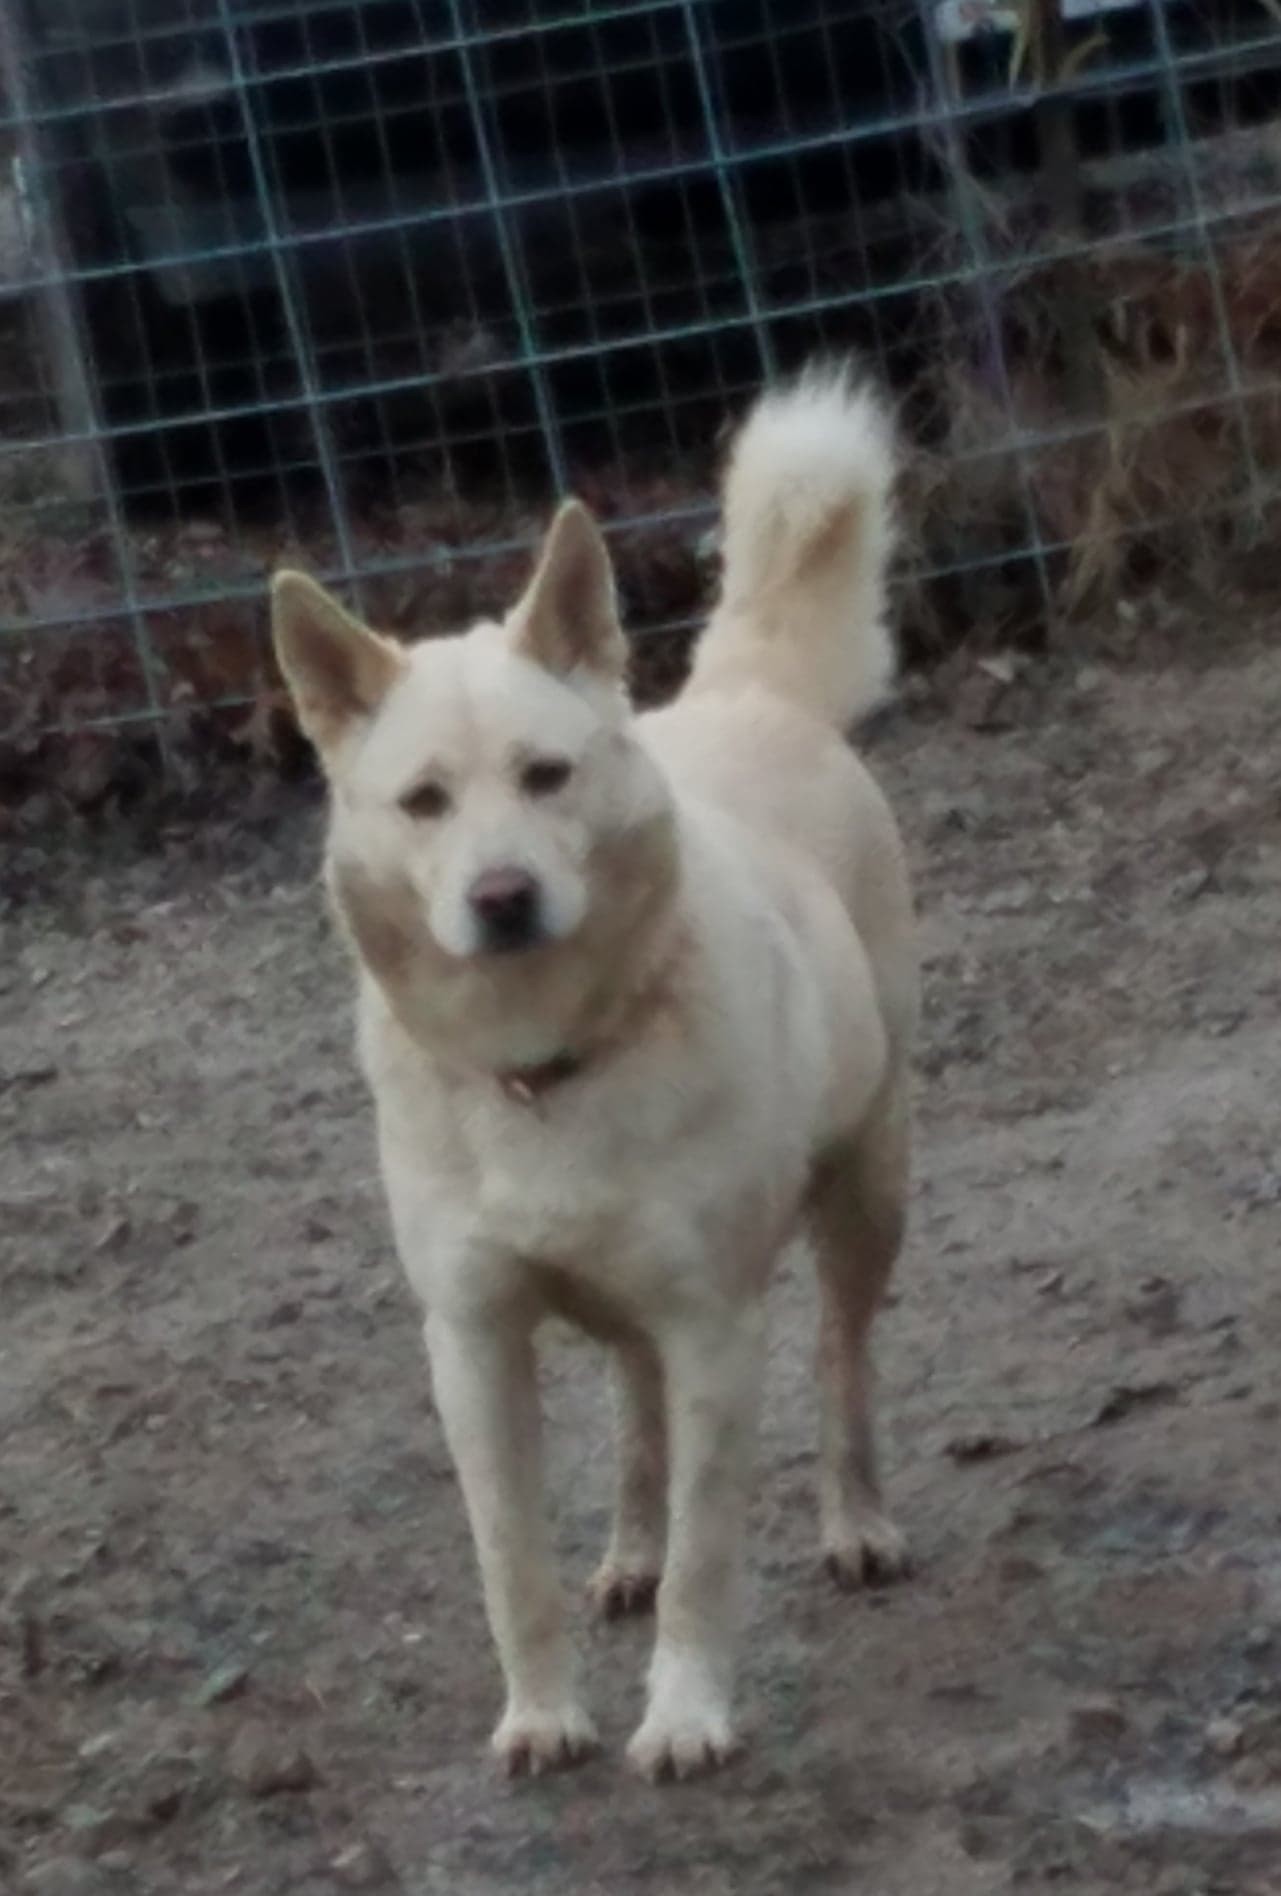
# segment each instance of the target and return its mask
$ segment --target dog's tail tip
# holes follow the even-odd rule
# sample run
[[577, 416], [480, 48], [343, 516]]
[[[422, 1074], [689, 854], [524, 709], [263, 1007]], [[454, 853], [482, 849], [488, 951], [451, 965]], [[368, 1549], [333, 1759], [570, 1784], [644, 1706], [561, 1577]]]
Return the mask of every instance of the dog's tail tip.
[[752, 408], [738, 436], [727, 484], [727, 505], [745, 477], [767, 474], [778, 484], [798, 478], [808, 483], [830, 483], [833, 496], [855, 492], [888, 496], [894, 474], [894, 442], [891, 418], [885, 400], [852, 361], [838, 360], [812, 362], [792, 380], [766, 391]]
[[886, 698], [895, 667], [894, 652], [882, 619], [885, 570], [893, 540], [891, 497], [895, 473], [894, 429], [887, 406], [868, 381], [845, 363], [822, 363], [759, 399], [732, 447], [724, 494], [723, 579], [721, 602], [700, 648], [694, 679], [708, 685], [750, 675], [826, 721], [845, 726]]

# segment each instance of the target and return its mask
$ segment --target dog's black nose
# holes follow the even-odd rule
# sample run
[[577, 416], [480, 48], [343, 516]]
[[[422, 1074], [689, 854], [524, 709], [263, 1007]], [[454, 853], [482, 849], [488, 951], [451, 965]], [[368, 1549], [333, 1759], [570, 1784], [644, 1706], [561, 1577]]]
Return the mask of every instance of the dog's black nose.
[[509, 952], [531, 946], [540, 935], [540, 894], [537, 881], [523, 869], [499, 868], [483, 872], [469, 890], [469, 901], [481, 927], [484, 948], [493, 952]]

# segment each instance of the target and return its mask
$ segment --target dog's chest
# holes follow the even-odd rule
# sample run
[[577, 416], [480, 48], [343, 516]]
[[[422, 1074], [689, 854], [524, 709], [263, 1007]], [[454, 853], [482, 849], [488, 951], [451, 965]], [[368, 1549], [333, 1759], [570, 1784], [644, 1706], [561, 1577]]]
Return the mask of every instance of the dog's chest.
[[436, 1116], [429, 1145], [420, 1116], [382, 1115], [384, 1173], [401, 1256], [413, 1284], [426, 1303], [489, 1301], [514, 1288], [532, 1289], [546, 1307], [597, 1334], [609, 1335], [647, 1320], [674, 1297], [687, 1298], [695, 1280], [706, 1283], [752, 1248], [753, 1236], [778, 1220], [798, 1192], [807, 1157], [802, 1142], [764, 1136], [759, 1103], [750, 1096], [727, 1097], [695, 1072], [680, 1083], [633, 1088], [571, 1080], [553, 1098], [521, 1105], [495, 1092], [474, 1097], [447, 1121]]
[[556, 1095], [523, 1105], [506, 1100], [487, 1102], [470, 1127], [475, 1164], [474, 1203], [478, 1226], [498, 1245], [590, 1275], [594, 1260], [611, 1256], [615, 1268], [633, 1253], [650, 1256], [672, 1244], [674, 1231], [688, 1222], [697, 1202], [700, 1171], [690, 1155], [692, 1129], [674, 1103], [603, 1093], [574, 1081]]
[[682, 1034], [657, 1036], [584, 1067], [532, 1098], [514, 1097], [499, 1079], [452, 1081], [418, 1060], [374, 1069], [386, 1181], [400, 1248], [410, 1277], [425, 1297], [467, 1284], [466, 1297], [500, 1294], [512, 1274], [544, 1272], [551, 1302], [582, 1301], [584, 1314], [598, 1292], [629, 1307], [650, 1309], [694, 1282], [751, 1268], [795, 1214], [813, 1160], [826, 1065], [818, 1010], [784, 928], [756, 930], [743, 966], [732, 965], [689, 1013]]

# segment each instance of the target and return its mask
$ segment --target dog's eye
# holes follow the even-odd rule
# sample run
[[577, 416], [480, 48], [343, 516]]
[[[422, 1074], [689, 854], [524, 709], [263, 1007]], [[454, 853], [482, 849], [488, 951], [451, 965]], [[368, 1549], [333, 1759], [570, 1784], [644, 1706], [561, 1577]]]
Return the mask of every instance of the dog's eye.
[[416, 786], [401, 799], [401, 808], [410, 816], [417, 819], [437, 819], [446, 814], [450, 806], [449, 794], [440, 783], [429, 780]]
[[542, 797], [554, 794], [566, 785], [572, 773], [572, 765], [566, 759], [549, 758], [535, 760], [526, 765], [521, 776], [521, 784], [524, 791], [533, 797]]

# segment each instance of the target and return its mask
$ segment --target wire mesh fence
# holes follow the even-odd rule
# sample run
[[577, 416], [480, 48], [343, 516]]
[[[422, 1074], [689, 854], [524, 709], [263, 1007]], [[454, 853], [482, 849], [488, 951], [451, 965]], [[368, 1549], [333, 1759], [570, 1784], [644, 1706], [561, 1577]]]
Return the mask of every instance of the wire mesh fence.
[[675, 652], [714, 583], [712, 486], [723, 426], [761, 382], [822, 349], [856, 350], [897, 397], [908, 439], [901, 618], [916, 641], [946, 643], [974, 622], [1030, 633], [1163, 575], [1214, 572], [1268, 527], [1281, 467], [1281, 10], [1274, 0], [249, 0], [17, 0], [0, 14], [0, 736], [29, 749], [46, 733], [130, 727], [162, 734], [229, 707], [273, 715], [261, 600], [266, 571], [287, 557], [346, 587], [375, 621], [412, 632], [452, 627], [509, 599], [550, 499], [572, 487], [595, 506], [613, 536], [627, 614], [647, 653]]

